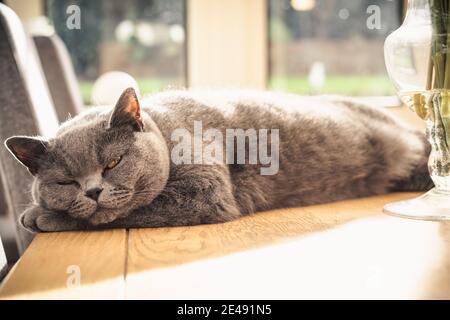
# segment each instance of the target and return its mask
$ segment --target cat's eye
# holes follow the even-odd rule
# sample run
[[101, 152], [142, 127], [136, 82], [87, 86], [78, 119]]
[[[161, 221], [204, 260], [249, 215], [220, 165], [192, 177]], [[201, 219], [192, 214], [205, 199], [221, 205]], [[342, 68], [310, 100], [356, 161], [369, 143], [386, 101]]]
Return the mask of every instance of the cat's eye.
[[112, 160], [110, 160], [107, 164], [105, 168], [105, 170], [109, 170], [112, 169], [117, 166], [120, 162], [122, 158], [123, 157], [119, 157], [117, 158], [116, 158]]
[[69, 180], [65, 181], [58, 181], [57, 184], [60, 185], [76, 185], [77, 183], [76, 181], [72, 180]]

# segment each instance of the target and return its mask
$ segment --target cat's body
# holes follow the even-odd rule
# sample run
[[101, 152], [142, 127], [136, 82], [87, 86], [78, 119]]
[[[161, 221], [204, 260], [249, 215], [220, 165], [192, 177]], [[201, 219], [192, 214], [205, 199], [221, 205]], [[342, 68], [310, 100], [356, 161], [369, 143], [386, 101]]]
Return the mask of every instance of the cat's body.
[[[432, 186], [427, 170], [427, 159], [429, 147], [422, 134], [401, 123], [383, 111], [359, 104], [349, 99], [334, 97], [305, 97], [276, 93], [233, 91], [212, 92], [178, 91], [158, 94], [143, 100], [135, 122], [129, 120], [129, 114], [114, 118], [111, 107], [93, 109], [63, 124], [56, 138], [45, 147], [58, 154], [35, 170], [36, 180], [33, 193], [36, 204], [24, 213], [21, 223], [33, 230], [50, 231], [105, 227], [142, 227], [188, 225], [228, 221], [253, 212], [283, 207], [301, 206], [384, 193], [394, 190], [426, 190]], [[171, 152], [180, 141], [173, 141], [174, 130], [182, 128], [194, 134], [194, 122], [201, 123], [203, 132], [213, 127], [226, 136], [226, 129], [279, 129], [279, 135], [278, 166], [275, 174], [261, 175], [262, 164], [176, 164], [171, 159]], [[76, 186], [71, 186], [64, 199], [56, 203], [54, 193], [68, 186], [50, 187], [56, 178], [45, 178], [53, 175], [55, 163], [71, 169], [83, 194], [74, 199], [70, 198]], [[99, 177], [98, 172], [108, 154], [123, 154], [124, 160], [115, 168]], [[95, 203], [84, 195], [89, 183], [98, 185], [105, 189]], [[132, 99], [128, 96], [115, 108], [129, 111], [127, 107]], [[116, 133], [103, 136], [103, 132], [109, 130]], [[211, 141], [203, 141], [201, 146], [206, 147]], [[135, 124], [142, 122], [143, 131]]]

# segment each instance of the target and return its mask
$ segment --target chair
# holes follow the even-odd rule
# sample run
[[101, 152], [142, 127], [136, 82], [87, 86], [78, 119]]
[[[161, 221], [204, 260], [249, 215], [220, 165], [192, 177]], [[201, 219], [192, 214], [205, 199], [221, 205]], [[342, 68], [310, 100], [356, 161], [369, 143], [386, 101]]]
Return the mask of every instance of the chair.
[[[0, 3], [0, 142], [13, 135], [36, 135], [51, 136], [56, 131], [58, 122], [43, 74], [38, 61], [34, 45], [27, 36], [17, 15], [8, 7]], [[17, 220], [20, 214], [30, 202], [30, 196], [29, 192], [32, 179], [31, 175], [16, 161], [3, 144], [0, 148], [0, 179], [3, 199], [1, 203], [0, 212], [2, 219], [0, 227], [0, 231], [9, 263], [14, 262], [14, 253], [7, 249], [15, 246], [19, 254], [25, 250], [33, 236], [18, 225]]]
[[1, 237], [0, 235], [0, 282], [6, 273], [6, 271], [8, 266], [5, 252], [2, 244]]
[[[3, 189], [2, 183], [0, 183], [0, 239], [2, 243], [2, 247], [3, 253], [7, 254], [9, 261], [16, 261], [20, 256], [16, 239], [17, 239], [16, 230], [13, 222], [8, 214], [8, 208]], [[0, 147], [3, 148], [2, 144]], [[2, 268], [0, 265], [0, 269]], [[0, 176], [1, 178], [1, 171]], [[1, 251], [0, 254], [1, 257]]]
[[83, 104], [75, 74], [68, 51], [61, 39], [55, 34], [50, 36], [42, 35], [34, 35], [33, 38], [40, 60], [55, 108], [59, 121], [63, 122], [70, 116], [77, 115], [83, 108]]

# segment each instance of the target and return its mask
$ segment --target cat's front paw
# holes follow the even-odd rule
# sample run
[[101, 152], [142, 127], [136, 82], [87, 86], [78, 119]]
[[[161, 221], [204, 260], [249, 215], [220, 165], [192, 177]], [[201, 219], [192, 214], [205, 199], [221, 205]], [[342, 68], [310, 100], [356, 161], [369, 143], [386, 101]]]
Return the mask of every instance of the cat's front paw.
[[38, 216], [35, 222], [36, 228], [41, 232], [51, 232], [66, 231], [77, 230], [81, 229], [80, 222], [66, 215], [58, 213], [52, 213], [50, 214], [46, 214]]
[[41, 207], [37, 206], [33, 206], [25, 211], [19, 218], [20, 224], [26, 229], [34, 233], [41, 232], [52, 232], [61, 231], [76, 230], [80, 228], [78, 221], [65, 214], [52, 212]]
[[46, 214], [46, 210], [38, 206], [33, 206], [24, 211], [19, 218], [19, 223], [20, 223], [22, 227], [31, 232], [35, 233], [40, 231], [36, 224], [36, 221], [39, 216]]

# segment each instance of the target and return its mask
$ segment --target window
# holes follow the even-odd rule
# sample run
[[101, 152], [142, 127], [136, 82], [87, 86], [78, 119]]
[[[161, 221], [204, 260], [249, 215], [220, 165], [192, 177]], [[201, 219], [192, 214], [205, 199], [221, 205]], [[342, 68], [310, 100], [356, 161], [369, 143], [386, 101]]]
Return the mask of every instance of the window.
[[[91, 0], [45, 0], [45, 12], [56, 31], [67, 47], [71, 57], [79, 82], [82, 95], [85, 102], [89, 104], [93, 83], [98, 77], [107, 71], [122, 71], [128, 73], [137, 80], [142, 95], [161, 90], [168, 87], [179, 87], [185, 85], [185, 4], [183, 0]], [[80, 9], [80, 29], [69, 29], [66, 24], [68, 16], [66, 9], [75, 3]]]
[[338, 0], [334, 1], [324, 0], [269, 0], [269, 36], [270, 76], [269, 85], [272, 89], [283, 90], [305, 94], [330, 93], [365, 96], [378, 95], [392, 95], [396, 92], [385, 71], [383, 45], [385, 37], [401, 25], [403, 1], [373, 0]]

